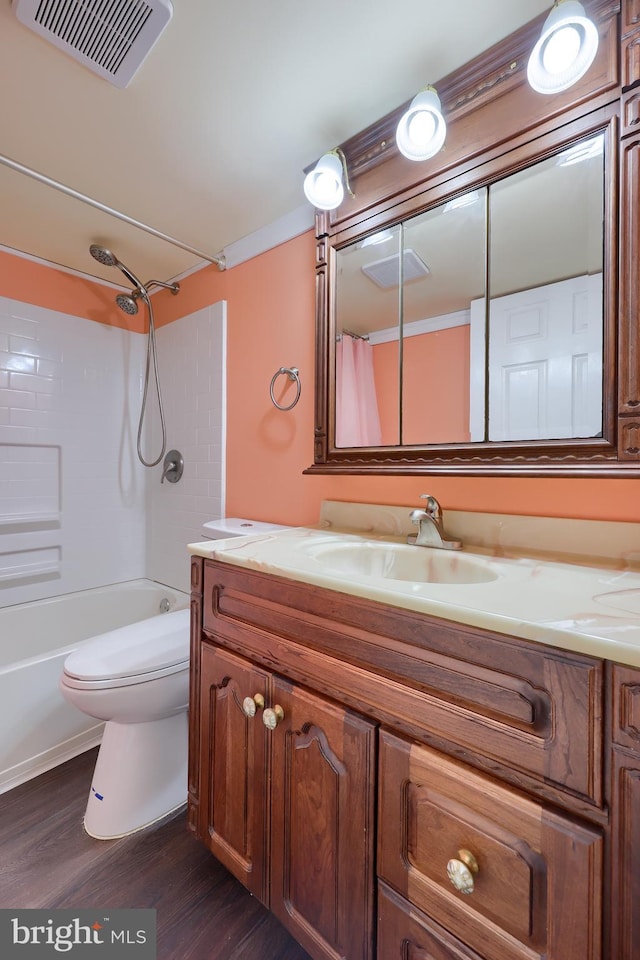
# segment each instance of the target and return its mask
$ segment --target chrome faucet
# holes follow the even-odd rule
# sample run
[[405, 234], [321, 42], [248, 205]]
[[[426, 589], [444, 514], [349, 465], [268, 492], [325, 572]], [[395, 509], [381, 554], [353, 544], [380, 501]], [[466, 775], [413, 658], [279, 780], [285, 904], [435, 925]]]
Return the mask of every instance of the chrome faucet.
[[462, 545], [461, 541], [450, 538], [445, 534], [442, 524], [442, 513], [440, 505], [436, 498], [428, 494], [424, 494], [420, 497], [426, 501], [424, 508], [417, 508], [411, 511], [410, 519], [418, 528], [418, 534], [407, 538], [407, 543], [428, 547], [446, 549], [461, 549]]

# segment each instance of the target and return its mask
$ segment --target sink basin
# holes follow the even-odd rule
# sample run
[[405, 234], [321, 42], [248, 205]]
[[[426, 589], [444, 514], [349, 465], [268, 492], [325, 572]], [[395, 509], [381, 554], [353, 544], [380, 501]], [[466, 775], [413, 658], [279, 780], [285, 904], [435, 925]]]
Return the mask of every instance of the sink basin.
[[497, 579], [497, 574], [483, 559], [471, 558], [458, 552], [378, 541], [344, 542], [332, 540], [307, 545], [304, 551], [328, 572], [352, 576], [419, 583], [468, 584], [487, 582]]

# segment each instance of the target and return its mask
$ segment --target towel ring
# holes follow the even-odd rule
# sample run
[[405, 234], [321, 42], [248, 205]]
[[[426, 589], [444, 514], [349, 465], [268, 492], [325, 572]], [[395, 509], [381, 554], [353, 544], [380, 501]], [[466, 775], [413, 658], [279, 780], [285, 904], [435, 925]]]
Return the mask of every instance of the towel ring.
[[[292, 367], [290, 368], [282, 367], [273, 375], [270, 385], [270, 397], [272, 402], [277, 409], [284, 411], [291, 410], [297, 403], [300, 397], [301, 391], [301, 383], [298, 368]], [[292, 402], [286, 406], [279, 404], [276, 400], [274, 394], [274, 388], [276, 380], [280, 375], [286, 375], [290, 381], [295, 381], [297, 385], [296, 394]]]

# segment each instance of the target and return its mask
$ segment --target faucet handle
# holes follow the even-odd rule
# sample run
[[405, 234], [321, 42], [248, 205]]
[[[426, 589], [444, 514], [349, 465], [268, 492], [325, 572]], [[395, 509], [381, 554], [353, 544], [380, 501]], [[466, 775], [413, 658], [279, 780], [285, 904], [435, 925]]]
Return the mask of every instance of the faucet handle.
[[434, 521], [439, 521], [441, 518], [441, 508], [439, 503], [436, 498], [428, 494], [421, 494], [420, 498], [426, 500], [425, 511]]
[[169, 483], [175, 483], [179, 481], [182, 476], [184, 468], [184, 460], [182, 455], [179, 451], [174, 449], [168, 452], [164, 457], [163, 468], [161, 479], [162, 484], [166, 478]]

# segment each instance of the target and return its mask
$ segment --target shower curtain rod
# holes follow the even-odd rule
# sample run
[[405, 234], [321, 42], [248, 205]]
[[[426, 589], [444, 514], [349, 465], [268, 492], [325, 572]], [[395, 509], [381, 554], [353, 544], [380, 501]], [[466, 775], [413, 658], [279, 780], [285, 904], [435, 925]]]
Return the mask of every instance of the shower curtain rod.
[[347, 330], [343, 330], [343, 333], [337, 336], [335, 340], [339, 342], [342, 338], [343, 335], [347, 335], [353, 339], [357, 339], [365, 341], [369, 341], [369, 334], [363, 335], [359, 335]]
[[72, 197], [116, 218], [197, 256], [202, 259], [217, 265], [221, 271], [226, 267], [224, 256], [213, 256], [180, 241], [122, 213], [104, 204], [22, 164], [0, 153], [0, 162], [10, 168]]

